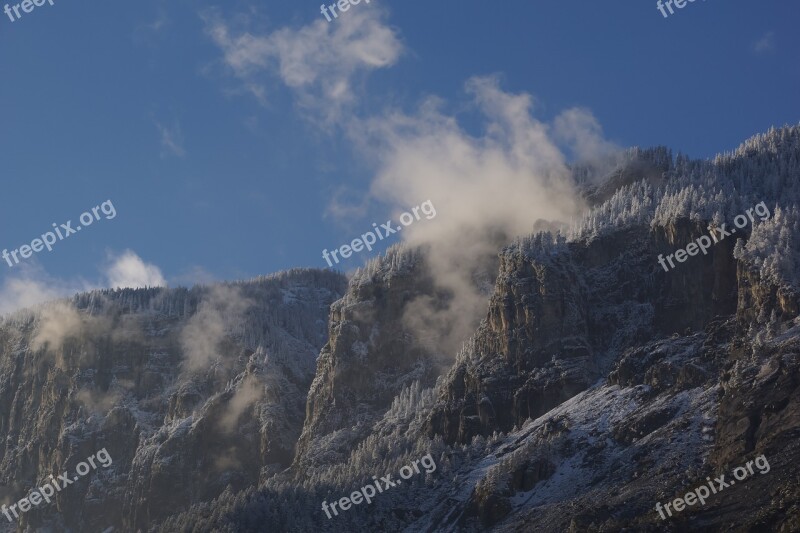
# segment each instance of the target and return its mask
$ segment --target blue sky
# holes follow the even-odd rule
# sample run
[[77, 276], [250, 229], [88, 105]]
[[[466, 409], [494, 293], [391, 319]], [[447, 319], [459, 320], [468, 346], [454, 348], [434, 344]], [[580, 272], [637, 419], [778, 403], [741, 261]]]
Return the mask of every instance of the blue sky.
[[[329, 24], [320, 13], [319, 2], [232, 2], [143, 1], [123, 3], [53, 0], [12, 22], [4, 14], [0, 20], [0, 63], [2, 67], [0, 137], [4, 199], [0, 215], [0, 247], [12, 250], [110, 198], [118, 213], [13, 267], [0, 262], [0, 283], [12, 306], [31, 302], [29, 291], [42, 295], [113, 284], [112, 270], [153, 281], [156, 271], [172, 286], [210, 279], [246, 278], [297, 266], [325, 267], [320, 251], [343, 245], [404, 208], [429, 200], [424, 182], [437, 183], [440, 177], [429, 153], [423, 166], [404, 127], [410, 120], [417, 139], [436, 139], [434, 120], [418, 110], [438, 98], [436, 120], [453, 119], [463, 140], [486, 137], [486, 121], [475, 105], [491, 94], [495, 104], [508, 95], [529, 94], [530, 115], [547, 128], [567, 109], [579, 108], [595, 122], [579, 121], [601, 146], [666, 145], [695, 157], [710, 157], [771, 126], [800, 122], [799, 3], [786, 1], [698, 0], [665, 19], [652, 1], [566, 3], [516, 0], [494, 3], [463, 1], [375, 0], [355, 6]], [[402, 169], [433, 169], [429, 175], [410, 178], [414, 186], [399, 184]], [[486, 85], [473, 94], [468, 82], [475, 77], [491, 77], [501, 94]], [[363, 252], [338, 265], [347, 272], [375, 254]], [[441, 202], [447, 194], [432, 185]], [[459, 166], [453, 156], [446, 173]]]

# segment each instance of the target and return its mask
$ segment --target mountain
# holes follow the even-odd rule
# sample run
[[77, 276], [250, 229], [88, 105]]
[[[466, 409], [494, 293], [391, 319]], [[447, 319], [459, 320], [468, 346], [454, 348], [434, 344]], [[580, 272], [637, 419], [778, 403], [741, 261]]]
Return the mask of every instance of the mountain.
[[[445, 303], [453, 296], [437, 286], [427, 266], [436, 249], [397, 245], [348, 278], [331, 272], [295, 271], [253, 281], [192, 289], [99, 292], [6, 318], [0, 326], [0, 429], [10, 436], [0, 446], [0, 483], [7, 483], [6, 500], [16, 499], [48, 473], [61, 470], [105, 446], [115, 465], [58, 497], [58, 512], [26, 513], [32, 527], [174, 531], [780, 531], [800, 531], [800, 254], [800, 126], [786, 126], [752, 137], [734, 151], [700, 162], [663, 148], [627, 150], [609, 173], [599, 177], [579, 166], [573, 170], [590, 209], [574, 224], [524, 236], [500, 248], [492, 272], [475, 275], [475, 288], [486, 294], [486, 312], [456, 354], [442, 352], [433, 334], [410, 319], [422, 298]], [[709, 485], [715, 489], [702, 504], [685, 495]], [[378, 484], [369, 504], [353, 492]]]
[[0, 433], [6, 436], [0, 444], [0, 501], [10, 504], [23, 497], [28, 489], [44, 485], [49, 474], [75, 470], [76, 464], [104, 447], [114, 461], [108, 469], [100, 469], [58, 493], [57, 506], [41, 506], [21, 515], [20, 525], [40, 530], [100, 531], [110, 526], [132, 531], [167, 517], [176, 509], [217, 496], [229, 487], [242, 490], [290, 464], [302, 424], [307, 392], [314, 375], [316, 357], [325, 340], [329, 305], [343, 295], [347, 279], [333, 272], [296, 270], [244, 282], [191, 288], [96, 291], [3, 318], [0, 328]]

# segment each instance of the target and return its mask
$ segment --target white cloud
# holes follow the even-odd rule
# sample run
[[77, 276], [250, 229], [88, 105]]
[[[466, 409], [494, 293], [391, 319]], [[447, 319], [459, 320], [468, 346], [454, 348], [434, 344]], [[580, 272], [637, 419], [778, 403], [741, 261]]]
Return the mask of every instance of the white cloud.
[[229, 434], [234, 432], [241, 417], [250, 407], [262, 399], [264, 395], [264, 385], [260, 383], [255, 376], [249, 375], [238, 384], [233, 395], [226, 406], [225, 410], [221, 416], [219, 422], [220, 429], [225, 433]]
[[153, 22], [146, 25], [146, 28], [154, 32], [157, 32], [167, 25], [169, 21], [166, 12], [163, 8], [159, 8], [157, 18]]
[[36, 280], [22, 277], [24, 278], [12, 278], [6, 279], [2, 291], [2, 302], [0, 305], [3, 313], [7, 313], [20, 308], [30, 307], [46, 301], [56, 299], [61, 295], [55, 290], [43, 284]]
[[34, 264], [18, 265], [20, 270], [4, 280], [0, 293], [0, 314], [10, 313], [19, 309], [32, 307], [45, 302], [69, 296], [78, 292], [90, 290], [98, 287], [82, 279], [62, 280], [51, 277], [38, 266]]
[[753, 51], [757, 53], [762, 53], [774, 51], [775, 47], [775, 34], [773, 31], [769, 31], [761, 38], [753, 43], [752, 46]]
[[35, 351], [48, 346], [52, 350], [59, 348], [68, 337], [77, 335], [81, 328], [82, 322], [80, 313], [73, 307], [69, 304], [60, 302], [58, 304], [50, 306], [43, 310], [41, 314], [35, 336], [31, 339], [31, 349]]
[[581, 108], [571, 108], [561, 113], [554, 121], [553, 132], [556, 139], [565, 144], [571, 152], [574, 159], [586, 161], [601, 160], [620, 151], [618, 146], [604, 138], [602, 127], [589, 109]]
[[183, 137], [180, 126], [176, 121], [171, 127], [164, 125], [157, 121], [155, 123], [161, 137], [162, 157], [166, 156], [169, 153], [179, 157], [185, 156], [185, 150], [183, 144]]
[[166, 286], [166, 281], [158, 267], [152, 264], [146, 263], [136, 254], [129, 250], [127, 250], [120, 255], [114, 258], [112, 263], [107, 270], [105, 274], [110, 288], [140, 288], [147, 287]]
[[207, 32], [224, 54], [224, 62], [256, 98], [263, 102], [266, 98], [265, 79], [276, 77], [284, 84], [294, 90], [302, 107], [321, 115], [324, 121], [330, 122], [340, 117], [343, 109], [357, 100], [353, 90], [361, 74], [393, 65], [402, 54], [403, 46], [393, 29], [384, 24], [385, 12], [376, 6], [363, 4], [330, 24], [322, 18], [297, 29], [285, 27], [270, 33], [255, 35], [247, 31], [235, 31], [215, 12], [206, 12], [203, 16]]
[[158, 7], [155, 17], [152, 22], [148, 22], [139, 24], [134, 28], [133, 39], [138, 44], [144, 44], [150, 46], [156, 46], [158, 42], [158, 38], [164, 28], [168, 27], [170, 23], [166, 10], [162, 7]]
[[484, 134], [476, 138], [463, 130], [454, 118], [443, 113], [440, 102], [431, 99], [414, 115], [395, 113], [354, 124], [352, 136], [370, 139], [372, 144], [364, 147], [378, 158], [378, 172], [372, 186], [372, 195], [379, 200], [390, 202], [395, 208], [404, 210], [430, 198], [438, 210], [448, 215], [436, 218], [436, 223], [411, 225], [404, 230], [405, 238], [420, 241], [439, 240], [447, 235], [469, 233], [470, 228], [477, 230], [495, 225], [503, 228], [512, 235], [527, 233], [537, 219], [564, 220], [577, 213], [581, 203], [571, 181], [566, 157], [551, 136], [547, 125], [531, 115], [532, 97], [526, 94], [510, 94], [501, 90], [495, 77], [474, 78], [467, 83], [467, 89], [485, 120]]
[[338, 221], [357, 219], [366, 215], [368, 208], [368, 199], [362, 194], [348, 187], [342, 185], [337, 187], [331, 192], [331, 196], [323, 216], [326, 218], [330, 217]]
[[198, 307], [197, 311], [189, 320], [180, 333], [180, 342], [183, 349], [185, 368], [189, 371], [198, 371], [205, 370], [219, 355], [220, 344], [241, 319], [248, 308], [254, 303], [243, 295], [240, 288], [232, 285], [216, 285], [211, 287]]
[[215, 276], [210, 272], [200, 266], [195, 265], [186, 269], [178, 275], [170, 278], [171, 283], [183, 286], [190, 287], [197, 285], [208, 285], [215, 282], [216, 280]]

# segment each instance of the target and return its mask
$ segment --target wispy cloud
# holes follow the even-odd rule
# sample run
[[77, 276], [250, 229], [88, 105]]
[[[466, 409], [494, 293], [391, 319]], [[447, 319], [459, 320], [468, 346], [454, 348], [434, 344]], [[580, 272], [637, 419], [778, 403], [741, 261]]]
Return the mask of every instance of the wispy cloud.
[[150, 21], [142, 23], [137, 25], [134, 30], [134, 40], [138, 43], [152, 45], [156, 44], [157, 38], [163, 29], [169, 25], [169, 20], [166, 9], [162, 7], [158, 7], [156, 17]]
[[164, 157], [169, 154], [181, 157], [185, 156], [185, 152], [182, 132], [179, 123], [174, 122], [172, 126], [166, 126], [157, 121], [155, 123], [161, 137], [162, 157]]
[[332, 24], [322, 19], [296, 29], [285, 27], [265, 34], [254, 34], [244, 29], [235, 30], [215, 11], [207, 11], [202, 14], [207, 33], [223, 53], [224, 63], [243, 84], [248, 91], [261, 101], [266, 99], [266, 82], [275, 78], [294, 91], [302, 108], [312, 111], [329, 123], [339, 118], [343, 110], [355, 102], [356, 98], [353, 88], [363, 74], [395, 64], [404, 48], [396, 32], [385, 23], [385, 11], [375, 6], [364, 5], [362, 9], [352, 11]]
[[241, 417], [248, 409], [264, 397], [264, 385], [260, 383], [255, 376], [249, 375], [244, 378], [238, 385], [228, 403], [225, 410], [221, 416], [219, 422], [220, 429], [225, 433], [229, 434], [234, 432]]
[[111, 254], [100, 270], [99, 280], [91, 281], [82, 278], [64, 279], [56, 278], [48, 274], [38, 265], [34, 263], [19, 266], [19, 270], [7, 277], [0, 288], [0, 314], [5, 314], [24, 308], [32, 307], [42, 303], [71, 296], [77, 293], [103, 288], [133, 288], [163, 286], [167, 284], [158, 266], [143, 261], [134, 251], [127, 250], [119, 254]]
[[74, 308], [70, 305], [63, 302], [47, 308], [43, 310], [36, 333], [32, 339], [30, 345], [32, 350], [36, 351], [42, 348], [49, 346], [53, 349], [60, 347], [67, 338], [75, 335], [79, 332], [82, 325], [81, 314]]
[[169, 21], [166, 12], [164, 8], [158, 8], [158, 14], [156, 19], [152, 22], [145, 25], [145, 27], [151, 31], [155, 32], [159, 31], [167, 25]]
[[20, 270], [5, 279], [0, 291], [0, 314], [4, 314], [68, 296], [81, 291], [90, 290], [98, 286], [82, 279], [62, 280], [48, 275], [42, 268], [34, 264], [20, 265]]
[[324, 213], [324, 217], [333, 219], [340, 222], [344, 220], [358, 219], [366, 215], [368, 210], [368, 198], [360, 193], [342, 185], [337, 187], [332, 191], [331, 196]]
[[621, 151], [619, 146], [605, 139], [601, 126], [591, 111], [585, 108], [571, 108], [558, 115], [554, 121], [553, 126], [554, 138], [565, 147], [574, 160], [585, 161], [601, 160]]
[[775, 35], [774, 31], [768, 31], [765, 35], [756, 41], [752, 45], [752, 50], [756, 53], [764, 53], [774, 51], [776, 46]]
[[206, 370], [220, 354], [220, 346], [225, 338], [239, 322], [245, 313], [253, 304], [252, 300], [244, 296], [239, 287], [230, 285], [217, 285], [211, 287], [200, 304], [197, 311], [189, 320], [180, 333], [180, 341], [184, 354], [184, 365], [189, 372]]
[[170, 282], [178, 285], [190, 287], [200, 284], [203, 285], [207, 285], [216, 281], [215, 275], [198, 265], [194, 265], [186, 269], [178, 275], [170, 277]]

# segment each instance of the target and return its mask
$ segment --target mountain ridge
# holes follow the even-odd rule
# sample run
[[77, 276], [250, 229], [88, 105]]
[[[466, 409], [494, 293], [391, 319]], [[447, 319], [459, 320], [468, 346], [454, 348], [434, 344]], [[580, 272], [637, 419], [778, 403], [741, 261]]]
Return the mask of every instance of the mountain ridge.
[[[322, 531], [345, 530], [428, 531], [608, 531], [759, 530], [792, 531], [800, 527], [796, 436], [800, 425], [800, 299], [796, 253], [800, 248], [800, 126], [788, 126], [751, 137], [734, 151], [698, 162], [664, 148], [632, 149], [599, 184], [585, 171], [584, 194], [594, 206], [579, 222], [518, 238], [500, 250], [485, 314], [457, 354], [443, 354], [404, 318], [416, 298], [450, 298], [427, 273], [426, 262], [435, 250], [396, 245], [349, 278], [323, 271], [305, 286], [308, 305], [330, 306], [330, 314], [316, 309], [314, 325], [300, 318], [279, 344], [283, 359], [319, 344], [308, 369], [264, 367], [263, 321], [232, 292], [190, 304], [190, 316], [220, 319], [231, 309], [250, 319], [227, 322], [219, 339], [221, 362], [199, 371], [202, 378], [170, 393], [164, 428], [138, 438], [129, 457], [132, 491], [124, 493], [127, 502], [90, 523], [160, 531]], [[772, 471], [664, 522], [653, 508], [708, 476], [728, 471], [760, 453], [769, 459]], [[430, 453], [438, 469], [329, 520], [319, 506]], [[772, 217], [666, 273], [656, 258], [680, 248], [763, 200]], [[292, 390], [295, 401], [280, 408], [303, 424], [281, 444], [277, 460], [265, 461], [270, 446], [254, 444], [287, 430], [247, 420], [271, 388], [268, 376], [278, 376], [277, 390]], [[114, 429], [118, 449], [132, 449], [125, 437], [136, 417], [115, 407], [95, 415]], [[230, 404], [243, 405], [233, 424], [242, 447], [226, 455], [231, 439], [213, 436]], [[220, 458], [221, 481], [192, 468], [211, 452], [197, 449], [201, 433]], [[293, 298], [275, 294], [270, 312], [290, 318]], [[153, 305], [143, 292], [119, 297], [132, 310]], [[9, 341], [32, 334], [13, 321], [0, 323]], [[169, 494], [172, 479], [180, 479], [191, 489]], [[330, 283], [328, 293], [314, 297], [316, 283]], [[81, 516], [68, 516], [70, 527], [85, 527]], [[0, 369], [0, 399], [8, 381]], [[225, 462], [244, 456], [244, 468]], [[11, 464], [3, 447], [0, 465]], [[204, 321], [191, 334], [203, 336]], [[0, 412], [0, 430], [10, 420]], [[246, 473], [259, 464], [258, 476]]]

